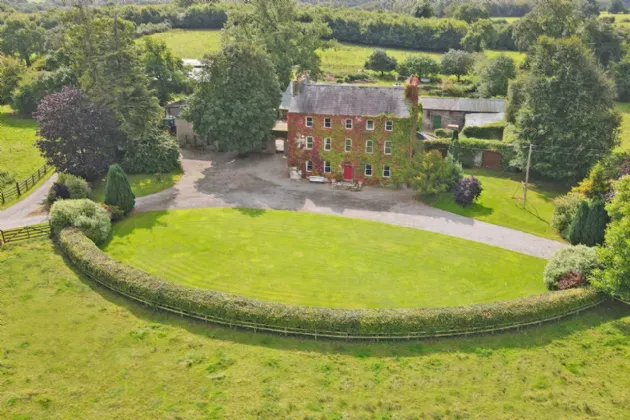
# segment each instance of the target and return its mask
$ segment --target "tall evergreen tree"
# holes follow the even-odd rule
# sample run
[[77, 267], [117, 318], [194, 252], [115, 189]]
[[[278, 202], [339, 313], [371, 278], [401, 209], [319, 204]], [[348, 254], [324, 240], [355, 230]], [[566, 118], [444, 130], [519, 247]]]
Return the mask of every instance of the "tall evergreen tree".
[[583, 236], [584, 244], [588, 246], [595, 246], [603, 243], [605, 234], [605, 230], [609, 220], [608, 215], [605, 209], [603, 202], [598, 200], [591, 204], [587, 218], [586, 217], [584, 232]]
[[569, 228], [568, 240], [572, 245], [585, 244], [586, 238], [586, 223], [589, 213], [589, 206], [586, 201], [582, 201], [579, 206], [576, 215], [570, 225]]
[[105, 191], [105, 204], [118, 207], [125, 213], [131, 212], [135, 205], [135, 196], [132, 191], [126, 174], [118, 164], [114, 164], [109, 167], [106, 180]]

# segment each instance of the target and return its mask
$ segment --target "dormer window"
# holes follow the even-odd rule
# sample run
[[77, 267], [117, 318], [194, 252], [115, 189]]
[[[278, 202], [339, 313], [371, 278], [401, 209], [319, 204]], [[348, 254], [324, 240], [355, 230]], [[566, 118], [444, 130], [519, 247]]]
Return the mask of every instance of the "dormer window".
[[331, 118], [325, 118], [324, 121], [324, 128], [332, 128], [332, 122]]
[[313, 127], [313, 117], [309, 116], [307, 116], [305, 122], [306, 127]]
[[374, 120], [367, 120], [366, 123], [366, 129], [369, 130], [374, 130]]

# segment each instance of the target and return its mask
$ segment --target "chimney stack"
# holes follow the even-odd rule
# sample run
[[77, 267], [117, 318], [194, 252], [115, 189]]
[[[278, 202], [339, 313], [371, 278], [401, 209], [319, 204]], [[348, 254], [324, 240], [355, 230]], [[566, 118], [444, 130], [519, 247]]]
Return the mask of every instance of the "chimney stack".
[[293, 80], [291, 81], [292, 89], [292, 94], [294, 97], [299, 95], [300, 87], [300, 81], [298, 80]]

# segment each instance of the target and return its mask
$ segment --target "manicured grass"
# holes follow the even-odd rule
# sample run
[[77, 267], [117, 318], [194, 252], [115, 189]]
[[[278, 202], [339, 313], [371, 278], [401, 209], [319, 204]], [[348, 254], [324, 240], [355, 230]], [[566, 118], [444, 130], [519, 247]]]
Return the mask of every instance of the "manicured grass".
[[190, 30], [176, 29], [166, 32], [149, 35], [150, 37], [164, 41], [176, 56], [182, 58], [194, 58], [201, 59], [206, 54], [220, 50], [221, 41], [220, 36], [221, 32], [217, 30]]
[[0, 106], [0, 169], [7, 170], [12, 173], [17, 181], [22, 181], [38, 170], [45, 162], [34, 143], [36, 139], [37, 125], [35, 119], [25, 119], [14, 116], [12, 109], [8, 106]]
[[[169, 188], [176, 184], [181, 178], [184, 173], [180, 170], [162, 174], [138, 174], [128, 175], [131, 188], [136, 197], [141, 197], [159, 192]], [[99, 180], [92, 183], [92, 197], [95, 201], [100, 202], [104, 201], [105, 190], [104, 192], [106, 178]]]
[[139, 213], [113, 226], [113, 238], [103, 249], [114, 258], [173, 282], [267, 300], [310, 306], [352, 308], [453, 306], [506, 299], [545, 292], [541, 275], [545, 265], [544, 260], [465, 240], [424, 231], [353, 219], [296, 212], [234, 209], [196, 209], [175, 211]]
[[551, 239], [562, 240], [560, 236], [550, 224], [554, 208], [552, 202], [553, 198], [567, 192], [566, 188], [550, 184], [533, 182], [528, 191], [527, 207], [523, 208], [523, 199], [522, 181], [524, 181], [524, 175], [495, 170], [481, 169], [473, 169], [465, 171], [469, 175], [475, 175], [482, 183], [483, 191], [478, 202], [467, 207], [463, 207], [454, 202], [453, 194], [449, 192], [425, 199], [432, 206], [451, 212], [491, 223], [508, 227]]
[[232, 330], [158, 312], [102, 289], [70, 269], [48, 240], [7, 246], [0, 251], [0, 316], [0, 419], [85, 418], [156, 419], [345, 418], [486, 418], [495, 419], [586, 418], [625, 418], [630, 409], [627, 393], [630, 383], [630, 319], [628, 307], [610, 304], [561, 322], [510, 333], [467, 338], [412, 342], [358, 343], [306, 340]]
[[616, 109], [622, 114], [622, 119], [620, 137], [621, 142], [620, 147], [623, 150], [630, 151], [630, 103], [617, 103]]

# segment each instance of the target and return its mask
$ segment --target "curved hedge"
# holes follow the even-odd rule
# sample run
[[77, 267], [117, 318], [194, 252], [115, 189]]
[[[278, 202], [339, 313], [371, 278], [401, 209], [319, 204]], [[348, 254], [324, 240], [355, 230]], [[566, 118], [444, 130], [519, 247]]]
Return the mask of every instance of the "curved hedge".
[[596, 305], [605, 300], [601, 295], [591, 289], [573, 289], [506, 301], [458, 307], [439, 308], [387, 309], [361, 309], [357, 310], [304, 307], [264, 301], [207, 290], [187, 287], [167, 282], [157, 277], [114, 260], [107, 255], [79, 231], [68, 227], [59, 236], [61, 247], [70, 259], [87, 275], [110, 289], [155, 307], [221, 324], [288, 334], [355, 339], [392, 339], [417, 338], [468, 334], [514, 328], [558, 318]]

